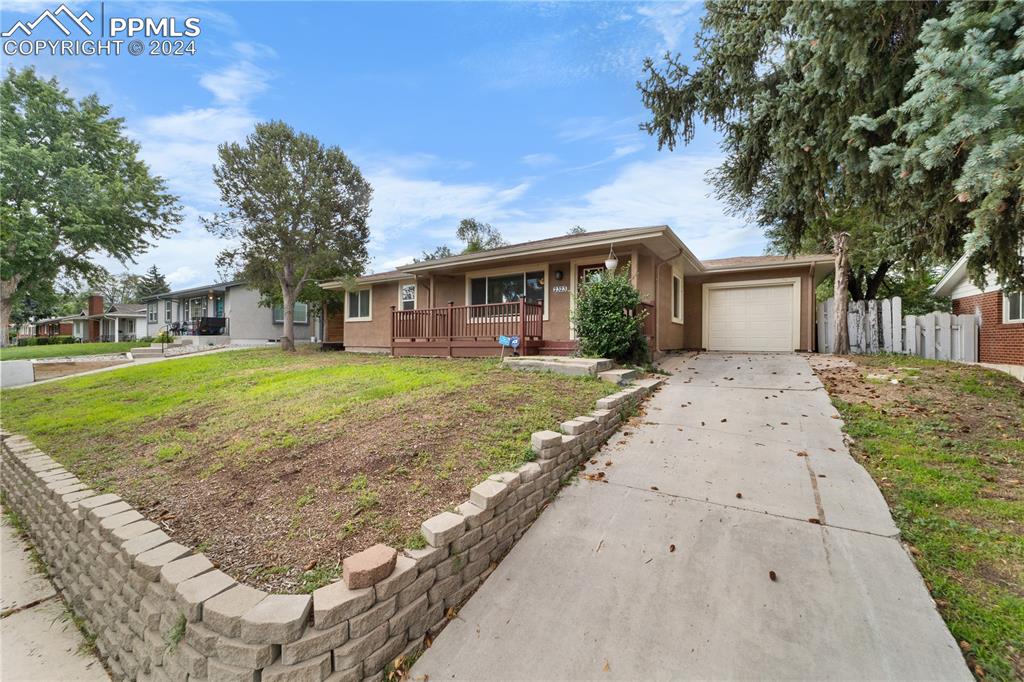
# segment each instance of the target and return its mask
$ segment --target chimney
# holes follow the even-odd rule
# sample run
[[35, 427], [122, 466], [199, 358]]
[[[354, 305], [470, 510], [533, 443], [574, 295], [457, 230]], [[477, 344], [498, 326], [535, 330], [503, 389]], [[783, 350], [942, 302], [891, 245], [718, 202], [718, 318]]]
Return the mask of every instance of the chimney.
[[87, 311], [89, 316], [100, 315], [104, 312], [104, 308], [103, 297], [98, 294], [93, 294], [88, 297], [88, 306]]

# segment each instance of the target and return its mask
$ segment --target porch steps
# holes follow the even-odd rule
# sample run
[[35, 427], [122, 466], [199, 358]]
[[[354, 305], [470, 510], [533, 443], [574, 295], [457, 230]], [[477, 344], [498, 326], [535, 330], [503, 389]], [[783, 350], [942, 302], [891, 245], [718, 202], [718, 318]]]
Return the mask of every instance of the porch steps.
[[570, 376], [588, 376], [597, 377], [599, 373], [614, 369], [614, 364], [611, 360], [588, 358], [573, 358], [561, 356], [543, 355], [529, 355], [514, 357], [506, 357], [502, 360], [504, 365], [513, 369], [528, 371], [547, 371]]
[[161, 357], [164, 355], [163, 351], [158, 344], [155, 346], [134, 348], [130, 351], [134, 359], [144, 358]]
[[572, 356], [577, 350], [577, 341], [555, 341], [545, 340], [539, 350], [539, 355], [554, 356]]
[[599, 372], [597, 376], [601, 379], [607, 382], [619, 385], [623, 385], [631, 383], [640, 376], [640, 371], [633, 369], [613, 369]]

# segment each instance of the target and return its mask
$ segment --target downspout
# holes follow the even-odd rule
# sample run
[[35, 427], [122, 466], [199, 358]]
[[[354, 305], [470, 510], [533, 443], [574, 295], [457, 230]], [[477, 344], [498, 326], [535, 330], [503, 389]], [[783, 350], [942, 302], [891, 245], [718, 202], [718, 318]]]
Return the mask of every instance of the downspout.
[[809, 267], [810, 289], [809, 296], [811, 309], [807, 324], [808, 339], [807, 350], [810, 352], [817, 352], [816, 343], [817, 336], [815, 332], [816, 319], [815, 321], [817, 307], [816, 302], [816, 289], [814, 284], [816, 264], [812, 262]]

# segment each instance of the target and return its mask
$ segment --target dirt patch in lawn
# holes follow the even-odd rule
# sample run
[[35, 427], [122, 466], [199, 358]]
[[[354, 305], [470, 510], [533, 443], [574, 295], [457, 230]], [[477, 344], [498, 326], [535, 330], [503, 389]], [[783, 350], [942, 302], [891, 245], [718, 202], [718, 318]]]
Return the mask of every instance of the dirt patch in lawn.
[[119, 361], [92, 361], [70, 362], [58, 362], [36, 363], [34, 367], [34, 373], [35, 381], [39, 381], [76, 374], [117, 365], [127, 364], [129, 360]]
[[[616, 388], [596, 380], [506, 370], [493, 361], [378, 358], [340, 353], [304, 352], [289, 356], [273, 349], [218, 354], [136, 367], [38, 387], [24, 397], [4, 396], [4, 427], [24, 434], [95, 486], [121, 494], [183, 544], [197, 547], [233, 577], [264, 589], [282, 592], [309, 591], [339, 576], [342, 558], [380, 541], [397, 547], [421, 545], [419, 526], [424, 519], [467, 500], [469, 489], [491, 473], [511, 469], [531, 458], [529, 435], [594, 409], [594, 401]], [[39, 419], [32, 409], [49, 411], [50, 419]]]
[[1024, 631], [1020, 626], [1024, 616], [1024, 385], [1006, 374], [974, 366], [889, 355], [840, 358], [828, 363], [811, 361], [842, 416], [852, 441], [851, 451], [875, 479], [888, 502], [904, 540], [975, 675], [980, 679], [1024, 679]]

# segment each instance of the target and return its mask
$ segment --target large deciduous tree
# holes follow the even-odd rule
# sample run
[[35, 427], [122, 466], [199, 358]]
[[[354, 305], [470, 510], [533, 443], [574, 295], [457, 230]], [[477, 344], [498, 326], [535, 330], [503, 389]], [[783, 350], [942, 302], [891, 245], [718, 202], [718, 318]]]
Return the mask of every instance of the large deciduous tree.
[[313, 136], [297, 132], [281, 121], [258, 124], [243, 144], [227, 143], [218, 146], [220, 163], [214, 168], [214, 179], [227, 210], [204, 220], [209, 231], [238, 244], [218, 255], [218, 265], [258, 288], [271, 301], [280, 298], [283, 308], [282, 350], [294, 350], [294, 307], [300, 293], [308, 297], [310, 286], [322, 279], [360, 275], [367, 261], [368, 219], [372, 189], [359, 170], [338, 146], [325, 147]]
[[[466, 245], [460, 253], [472, 253], [507, 246], [508, 242], [504, 239], [499, 230], [488, 223], [480, 221], [475, 218], [466, 218], [461, 220], [456, 232], [456, 237]], [[414, 262], [439, 259], [456, 255], [454, 251], [446, 245], [442, 245], [429, 252], [424, 251], [421, 258], [414, 258]]]
[[[76, 102], [53, 80], [44, 80], [30, 68], [20, 71], [9, 69], [0, 86], [0, 293], [0, 327], [6, 330], [17, 298], [61, 276], [76, 279], [94, 275], [101, 270], [87, 258], [99, 252], [126, 263], [150, 246], [151, 240], [168, 235], [181, 217], [176, 198], [166, 191], [164, 180], [152, 175], [138, 155], [139, 146], [124, 136], [122, 119], [110, 116], [110, 110], [93, 95]], [[7, 333], [0, 335], [0, 343], [7, 343]]]

